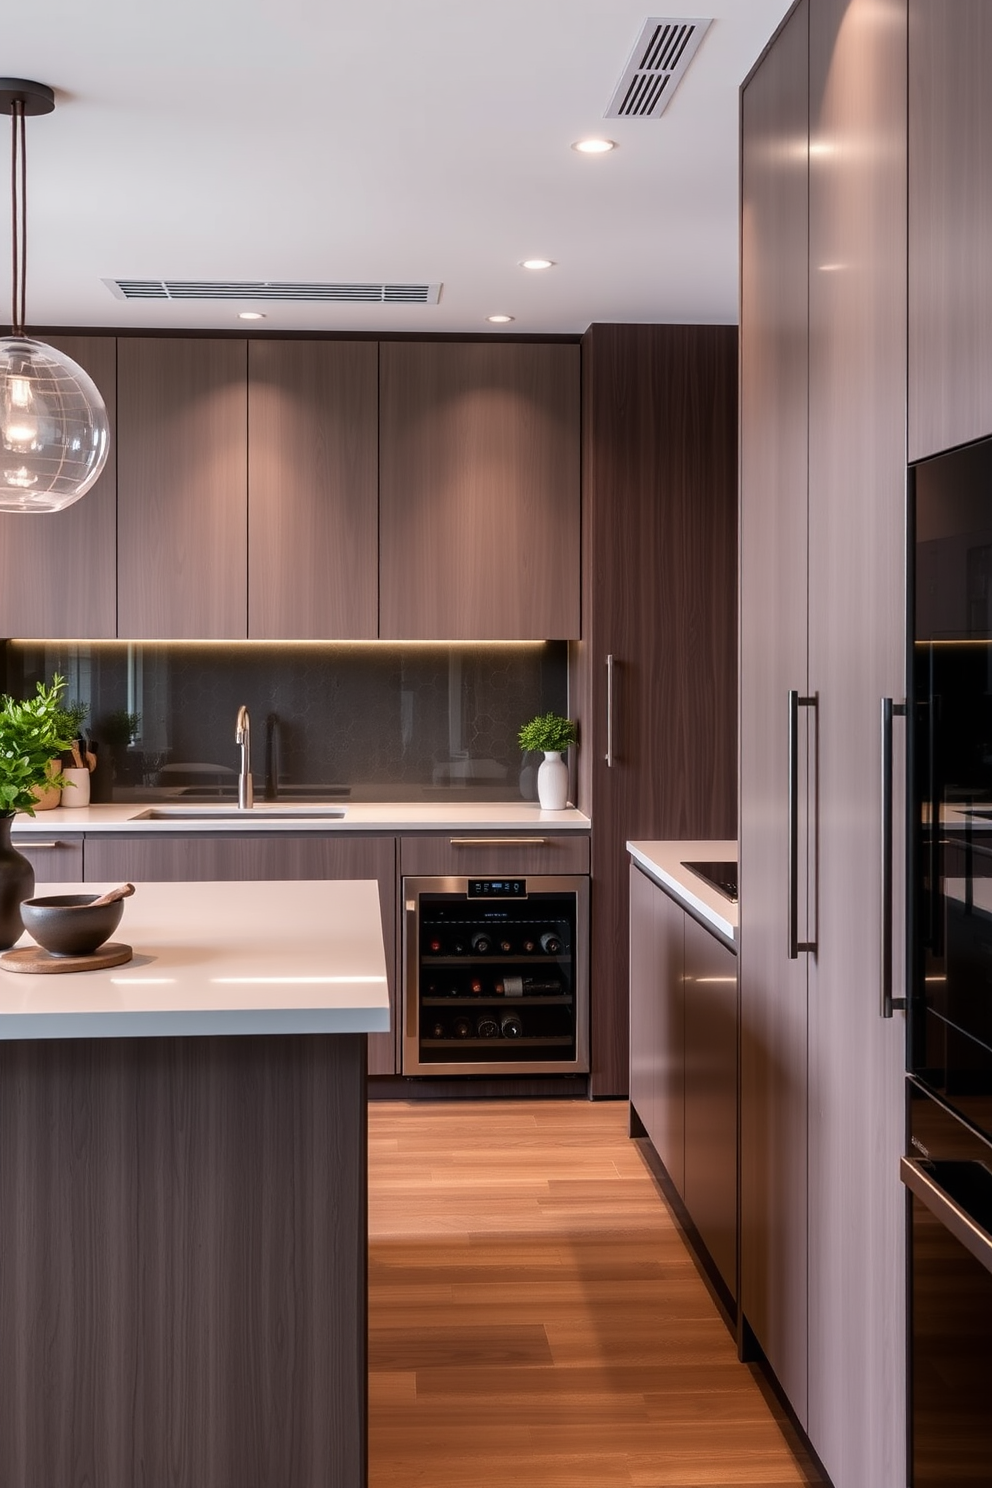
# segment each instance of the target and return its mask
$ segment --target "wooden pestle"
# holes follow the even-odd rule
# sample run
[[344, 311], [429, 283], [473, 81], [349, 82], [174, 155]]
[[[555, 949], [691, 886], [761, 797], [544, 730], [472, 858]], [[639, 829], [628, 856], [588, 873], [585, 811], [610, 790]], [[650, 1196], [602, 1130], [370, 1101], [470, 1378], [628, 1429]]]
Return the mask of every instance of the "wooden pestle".
[[89, 908], [106, 905], [121, 899], [127, 898], [134, 894], [135, 888], [133, 884], [126, 883], [108, 891], [90, 903]]

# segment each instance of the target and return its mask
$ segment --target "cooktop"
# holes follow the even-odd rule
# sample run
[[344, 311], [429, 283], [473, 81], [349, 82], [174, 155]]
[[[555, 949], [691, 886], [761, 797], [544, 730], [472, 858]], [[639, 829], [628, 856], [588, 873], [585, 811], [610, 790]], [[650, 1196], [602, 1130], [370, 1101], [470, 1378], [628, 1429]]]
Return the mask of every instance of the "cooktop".
[[708, 883], [730, 901], [736, 904], [738, 897], [737, 870], [737, 861], [712, 861], [692, 862], [684, 861], [680, 864]]

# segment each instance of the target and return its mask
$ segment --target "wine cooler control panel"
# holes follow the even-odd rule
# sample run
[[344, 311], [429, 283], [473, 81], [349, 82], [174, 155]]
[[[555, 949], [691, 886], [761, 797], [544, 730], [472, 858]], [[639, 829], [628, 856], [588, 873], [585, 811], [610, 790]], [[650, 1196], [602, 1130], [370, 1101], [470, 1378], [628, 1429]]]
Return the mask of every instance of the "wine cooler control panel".
[[408, 1074], [588, 1072], [588, 878], [579, 876], [511, 878], [407, 878], [403, 880], [404, 914], [403, 1073]]

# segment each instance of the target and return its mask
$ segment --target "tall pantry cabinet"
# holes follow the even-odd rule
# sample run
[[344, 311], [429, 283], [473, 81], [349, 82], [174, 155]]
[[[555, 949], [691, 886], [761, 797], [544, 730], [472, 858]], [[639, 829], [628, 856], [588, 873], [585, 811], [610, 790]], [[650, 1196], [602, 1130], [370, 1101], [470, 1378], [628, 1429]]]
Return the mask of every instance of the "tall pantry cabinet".
[[905, 696], [906, 12], [904, 0], [804, 0], [791, 13], [742, 94], [741, 883], [741, 1308], [836, 1488], [901, 1488], [905, 1480], [904, 1204], [898, 1174], [902, 1148], [903, 1016], [881, 1017], [882, 699]]

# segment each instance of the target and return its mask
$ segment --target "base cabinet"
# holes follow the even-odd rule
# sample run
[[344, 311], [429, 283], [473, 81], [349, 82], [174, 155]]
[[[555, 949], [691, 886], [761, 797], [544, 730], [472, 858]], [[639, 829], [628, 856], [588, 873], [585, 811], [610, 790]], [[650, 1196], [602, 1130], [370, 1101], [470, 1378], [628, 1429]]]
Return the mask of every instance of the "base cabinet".
[[669, 894], [635, 866], [630, 869], [630, 946], [631, 1102], [731, 1299], [737, 1295], [737, 1184], [738, 1022], [737, 959], [733, 951], [692, 917]]
[[12, 837], [13, 846], [31, 863], [34, 869], [36, 882], [51, 883], [80, 883], [83, 878], [83, 837], [71, 838], [53, 834], [51, 838], [42, 839], [25, 834], [18, 837]]
[[368, 1034], [369, 1074], [394, 1074], [397, 1068], [396, 931], [396, 841], [393, 837], [295, 836], [271, 833], [263, 835], [90, 835], [85, 842], [85, 879], [90, 882], [121, 881], [206, 881], [336, 879], [374, 879], [378, 880], [389, 985], [392, 1027], [388, 1033]]

